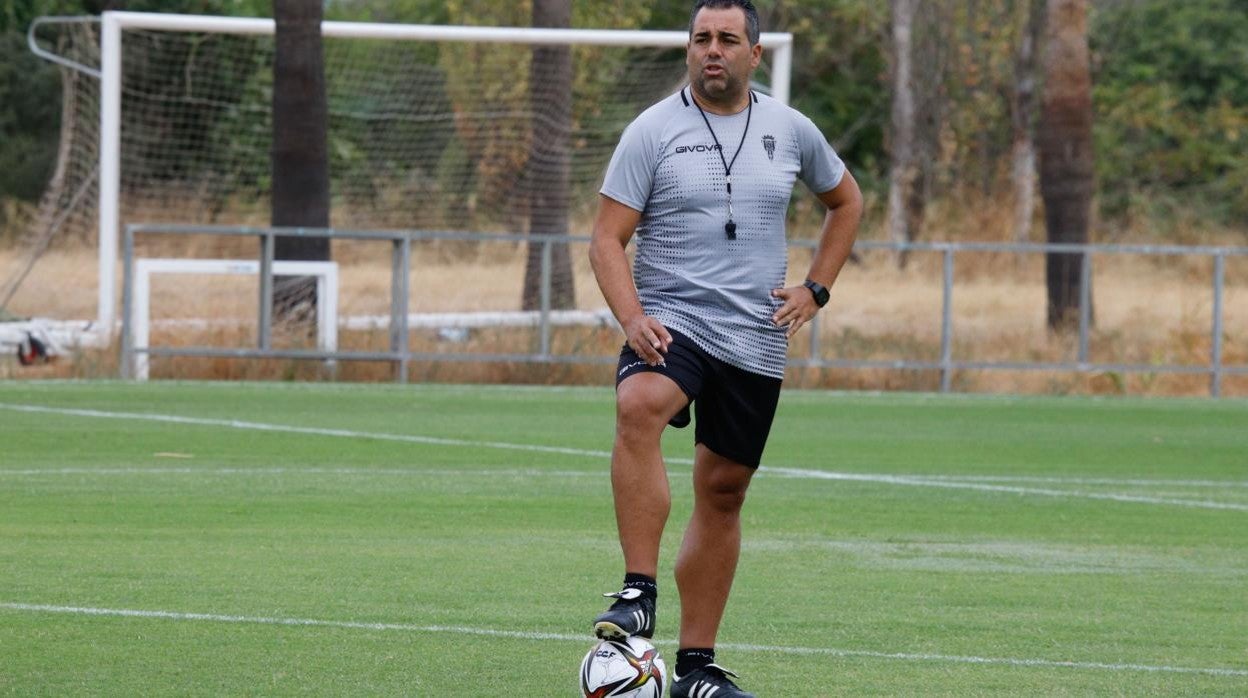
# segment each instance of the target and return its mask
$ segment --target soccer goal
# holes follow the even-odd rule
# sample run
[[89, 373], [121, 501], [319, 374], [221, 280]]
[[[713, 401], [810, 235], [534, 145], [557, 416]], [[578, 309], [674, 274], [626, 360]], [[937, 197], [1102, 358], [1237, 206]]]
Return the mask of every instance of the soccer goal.
[[[547, 142], [563, 143], [571, 227], [574, 234], [589, 218], [602, 173], [622, 130], [640, 110], [684, 85], [686, 32], [513, 28], [324, 22], [323, 27], [329, 127], [333, 227], [508, 233], [529, 233], [542, 171], [534, 166]], [[31, 49], [61, 64], [74, 93], [67, 101], [63, 176], [44, 204], [65, 211], [59, 235], [89, 237], [99, 230], [98, 326], [109, 332], [117, 320], [119, 228], [128, 223], [266, 224], [269, 213], [272, 73], [275, 26], [273, 20], [106, 11], [100, 20], [46, 20], [31, 27]], [[792, 35], [766, 32], [761, 41], [767, 51], [756, 87], [788, 102]], [[571, 75], [558, 79], [530, 74], [535, 49], [563, 46], [571, 52]], [[566, 120], [550, 123], [539, 105], [545, 100], [567, 100]]]

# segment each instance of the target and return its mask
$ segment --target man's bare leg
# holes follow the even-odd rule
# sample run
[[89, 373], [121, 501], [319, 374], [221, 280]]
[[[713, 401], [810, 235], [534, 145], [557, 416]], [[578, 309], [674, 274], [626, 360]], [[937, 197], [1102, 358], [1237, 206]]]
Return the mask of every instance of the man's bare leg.
[[669, 420], [689, 401], [674, 381], [664, 375], [652, 372], [639, 372], [621, 382], [617, 389], [617, 424], [611, 471], [617, 525], [626, 571], [656, 577], [661, 536], [670, 511], [671, 496], [661, 449], [661, 435]]
[[681, 601], [680, 648], [713, 648], [735, 574], [741, 542], [740, 513], [754, 470], [714, 453], [703, 444], [697, 444], [693, 477], [695, 498], [693, 513], [676, 562], [676, 579]]
[[620, 639], [633, 635], [652, 638], [656, 625], [657, 569], [661, 537], [670, 509], [670, 489], [660, 447], [662, 432], [668, 421], [689, 401], [673, 380], [659, 373], [643, 372], [626, 378], [617, 388], [617, 434], [612, 456], [612, 483], [620, 544], [625, 560], [624, 589], [611, 595], [618, 600], [594, 621], [594, 632], [599, 638]]

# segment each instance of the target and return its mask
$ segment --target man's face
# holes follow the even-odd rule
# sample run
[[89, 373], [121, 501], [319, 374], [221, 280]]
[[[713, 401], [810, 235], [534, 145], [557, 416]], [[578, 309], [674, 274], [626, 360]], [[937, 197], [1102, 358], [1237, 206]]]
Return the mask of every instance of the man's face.
[[691, 36], [687, 48], [687, 63], [690, 82], [700, 97], [713, 102], [727, 105], [740, 99], [748, 88], [749, 78], [760, 62], [762, 50], [761, 45], [749, 45], [745, 12], [738, 7], [720, 9], [702, 8], [695, 17]]

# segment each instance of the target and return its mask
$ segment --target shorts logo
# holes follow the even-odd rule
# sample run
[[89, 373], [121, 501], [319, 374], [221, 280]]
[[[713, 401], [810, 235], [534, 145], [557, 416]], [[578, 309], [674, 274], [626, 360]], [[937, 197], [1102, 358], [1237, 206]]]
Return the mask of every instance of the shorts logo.
[[636, 361], [621, 368], [618, 373], [616, 377], [622, 376], [626, 373], [634, 368], [645, 365], [647, 363], [644, 361]]
[[762, 143], [765, 150], [770, 161], [774, 161], [774, 157], [776, 145], [776, 138], [772, 135], [762, 135]]

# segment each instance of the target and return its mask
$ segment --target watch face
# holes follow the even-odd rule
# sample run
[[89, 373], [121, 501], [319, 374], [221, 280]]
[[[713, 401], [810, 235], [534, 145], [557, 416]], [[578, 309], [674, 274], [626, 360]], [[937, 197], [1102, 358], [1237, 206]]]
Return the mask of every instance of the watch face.
[[811, 281], [807, 281], [804, 285], [810, 290], [818, 306], [823, 307], [828, 301], [830, 297], [829, 291], [824, 287], [816, 282]]

